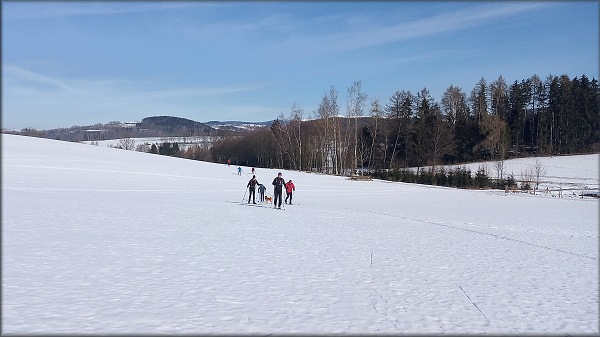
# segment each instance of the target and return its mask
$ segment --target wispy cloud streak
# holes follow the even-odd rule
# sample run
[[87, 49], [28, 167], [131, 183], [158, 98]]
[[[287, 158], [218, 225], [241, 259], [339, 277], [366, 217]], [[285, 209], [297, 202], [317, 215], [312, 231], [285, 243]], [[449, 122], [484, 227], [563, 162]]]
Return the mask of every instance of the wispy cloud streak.
[[286, 43], [287, 47], [292, 49], [295, 45], [299, 49], [316, 51], [319, 53], [349, 51], [390, 43], [418, 38], [455, 32], [487, 24], [495, 20], [546, 8], [554, 4], [534, 3], [510, 3], [506, 4], [490, 4], [437, 15], [426, 18], [384, 26], [379, 25], [367, 30], [362, 24], [360, 30], [339, 32], [316, 36], [307, 36], [288, 39]]
[[[178, 10], [198, 7], [199, 4], [182, 2], [136, 3], [113, 3], [109, 2], [105, 3], [86, 2], [80, 3], [65, 2], [53, 3], [35, 3], [35, 6], [28, 6], [27, 2], [20, 3], [16, 2], [5, 2], [4, 7], [3, 20], [11, 21], [16, 20], [34, 20], [99, 15], [128, 14], [172, 10]], [[211, 3], [201, 4], [205, 7], [211, 6], [215, 7], [218, 6], [222, 8], [223, 4]]]
[[[3, 111], [8, 116], [28, 115], [32, 119], [46, 119], [50, 116], [69, 116], [75, 120], [84, 116], [92, 116], [101, 112], [109, 112], [113, 115], [119, 115], [127, 119], [141, 118], [148, 115], [168, 113], [192, 117], [203, 111], [214, 113], [215, 102], [220, 102], [220, 106], [225, 107], [227, 102], [233, 101], [230, 95], [241, 95], [273, 85], [273, 83], [258, 83], [234, 84], [222, 86], [178, 86], [165, 84], [160, 81], [148, 80], [139, 81], [118, 79], [72, 79], [58, 78], [13, 65], [6, 65], [3, 70], [3, 84], [4, 88]], [[10, 118], [4, 120], [10, 122]]]
[[167, 87], [163, 84], [156, 83], [149, 81], [139, 81], [115, 79], [99, 79], [95, 80], [75, 79], [60, 79], [14, 65], [5, 65], [3, 71], [3, 77], [8, 87], [28, 87], [42, 91], [49, 89], [53, 91], [59, 89], [66, 93], [95, 95], [102, 94], [109, 94], [113, 96], [135, 96], [137, 97], [151, 94], [155, 97], [166, 98], [172, 98], [188, 96], [199, 97], [206, 97], [219, 96], [260, 89], [272, 85], [271, 83], [261, 83], [235, 84], [227, 86], [203, 87]]

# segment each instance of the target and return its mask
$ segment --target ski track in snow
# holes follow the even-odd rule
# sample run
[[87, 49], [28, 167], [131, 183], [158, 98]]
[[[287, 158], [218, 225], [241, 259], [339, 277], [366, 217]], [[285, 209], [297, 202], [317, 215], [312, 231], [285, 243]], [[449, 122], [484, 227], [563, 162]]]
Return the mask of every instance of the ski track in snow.
[[[598, 200], [586, 199], [563, 199], [482, 191], [471, 191], [379, 181], [350, 181], [345, 178], [283, 171], [284, 180], [293, 179], [296, 189], [293, 206], [283, 204], [285, 213], [267, 207], [241, 207], [248, 176], [230, 175], [237, 167], [191, 161], [106, 148], [23, 137], [2, 135], [3, 228], [2, 327], [4, 334], [92, 333], [303, 334], [527, 333], [598, 334]], [[257, 179], [268, 187], [279, 170], [257, 169]]]
[[[554, 248], [528, 242], [480, 230], [476, 230], [467, 228], [461, 228], [461, 225], [472, 227], [483, 227], [472, 224], [459, 224], [451, 225], [442, 221], [435, 221], [411, 218], [382, 213], [370, 212], [372, 213], [396, 218], [400, 219], [404, 219], [416, 222], [421, 222], [438, 226], [442, 226], [453, 229], [474, 233], [480, 235], [487, 235], [499, 239], [508, 240], [555, 251], [587, 258], [594, 260], [598, 260], [598, 257], [585, 255]], [[597, 235], [590, 234], [590, 232], [586, 232], [582, 233], [574, 232], [570, 234], [562, 234], [555, 231], [549, 231], [550, 234], [555, 235], [563, 235], [585, 237], [589, 237], [598, 239]], [[540, 231], [530, 229], [521, 229], [524, 231], [536, 233]], [[507, 226], [501, 226], [505, 229], [512, 230]], [[493, 228], [498, 228], [498, 226], [493, 226]], [[519, 230], [518, 228], [513, 230]]]

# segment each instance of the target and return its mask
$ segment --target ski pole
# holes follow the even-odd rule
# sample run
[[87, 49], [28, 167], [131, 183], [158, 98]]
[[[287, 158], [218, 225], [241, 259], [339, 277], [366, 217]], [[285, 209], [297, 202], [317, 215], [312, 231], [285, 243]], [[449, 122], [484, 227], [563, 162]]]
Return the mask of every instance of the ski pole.
[[241, 202], [242, 204], [244, 202], [246, 193], [247, 193], [248, 189], [247, 187], [245, 190], [245, 192], [243, 198]]

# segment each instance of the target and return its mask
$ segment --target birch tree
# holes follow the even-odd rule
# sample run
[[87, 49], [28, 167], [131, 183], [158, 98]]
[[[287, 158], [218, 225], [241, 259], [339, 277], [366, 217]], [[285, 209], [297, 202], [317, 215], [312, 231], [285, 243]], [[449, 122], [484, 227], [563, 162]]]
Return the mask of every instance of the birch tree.
[[347, 117], [354, 120], [353, 140], [354, 150], [353, 156], [350, 169], [354, 170], [357, 166], [357, 162], [358, 158], [357, 153], [359, 145], [358, 143], [359, 139], [358, 134], [358, 119], [363, 116], [364, 103], [367, 97], [366, 94], [362, 93], [362, 86], [361, 81], [357, 81], [348, 89], [347, 112]]
[[370, 115], [373, 119], [374, 124], [373, 128], [373, 132], [372, 141], [370, 146], [369, 157], [369, 165], [373, 166], [376, 149], [376, 145], [378, 145], [379, 138], [380, 121], [384, 115], [383, 109], [379, 100], [374, 98], [371, 102]]
[[337, 101], [338, 93], [334, 86], [331, 86], [328, 92], [325, 93], [317, 111], [317, 116], [320, 120], [320, 144], [321, 148], [319, 151], [321, 155], [322, 165], [327, 173], [339, 174], [340, 170], [340, 160], [341, 156], [340, 152], [341, 135], [339, 129], [339, 109]]

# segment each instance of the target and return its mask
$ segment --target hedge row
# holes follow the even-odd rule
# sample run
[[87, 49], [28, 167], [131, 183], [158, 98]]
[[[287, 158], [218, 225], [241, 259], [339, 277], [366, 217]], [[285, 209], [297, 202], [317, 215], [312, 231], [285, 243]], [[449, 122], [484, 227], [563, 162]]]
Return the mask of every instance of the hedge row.
[[491, 179], [484, 169], [479, 169], [473, 176], [471, 171], [464, 167], [459, 167], [452, 169], [447, 169], [442, 167], [434, 170], [433, 168], [426, 169], [422, 168], [417, 170], [410, 169], [390, 170], [381, 170], [373, 172], [373, 177], [379, 179], [412, 183], [460, 188], [471, 189], [487, 189], [491, 188], [498, 189], [503, 189], [507, 186], [510, 188], [517, 185], [513, 175], [505, 179]]

